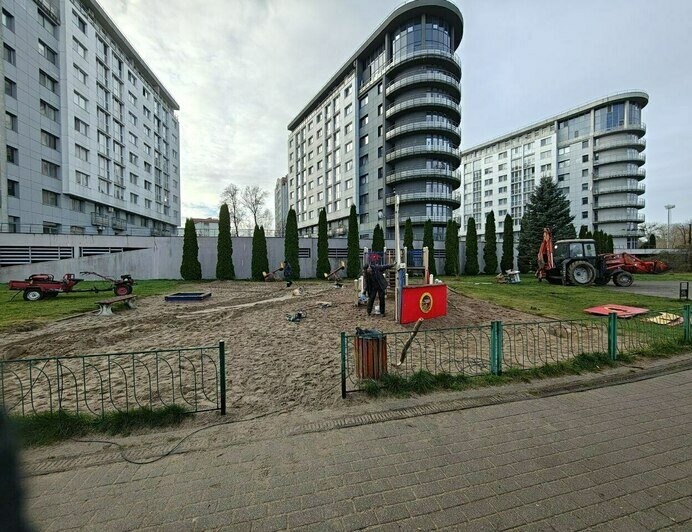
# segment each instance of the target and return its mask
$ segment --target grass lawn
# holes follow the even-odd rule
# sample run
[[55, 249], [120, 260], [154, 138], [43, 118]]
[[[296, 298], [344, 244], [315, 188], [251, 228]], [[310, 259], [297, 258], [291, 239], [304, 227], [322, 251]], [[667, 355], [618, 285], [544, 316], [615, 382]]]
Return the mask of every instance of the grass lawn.
[[[443, 279], [450, 287], [467, 296], [492, 302], [501, 306], [537, 315], [553, 318], [579, 318], [588, 316], [582, 309], [605, 304], [616, 304], [641, 307], [657, 310], [682, 309], [684, 303], [679, 300], [635, 294], [627, 291], [595, 286], [585, 288], [570, 286], [552, 285], [546, 282], [539, 283], [532, 274], [521, 275], [521, 283], [513, 285], [496, 284], [494, 276], [485, 275], [473, 276], [448, 277]], [[664, 280], [663, 276], [650, 276], [659, 279]], [[640, 276], [635, 276], [635, 281], [641, 280]]]
[[[35, 324], [56, 320], [75, 314], [96, 310], [95, 302], [110, 297], [115, 297], [113, 292], [61, 294], [54, 298], [46, 299], [35, 302], [27, 302], [23, 300], [21, 292], [9, 291], [5, 285], [0, 288], [0, 330], [15, 327], [31, 327]], [[185, 281], [169, 280], [147, 280], [138, 281], [134, 287], [133, 294], [140, 296], [167, 294], [176, 290]], [[76, 286], [80, 288], [88, 288], [92, 286], [104, 287], [109, 286], [105, 283], [85, 281]]]

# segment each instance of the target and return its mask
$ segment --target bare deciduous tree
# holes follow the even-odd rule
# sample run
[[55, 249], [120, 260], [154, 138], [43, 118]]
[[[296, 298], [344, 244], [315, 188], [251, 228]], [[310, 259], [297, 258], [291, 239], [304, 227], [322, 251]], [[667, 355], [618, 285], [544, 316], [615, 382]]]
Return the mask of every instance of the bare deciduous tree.
[[230, 219], [236, 236], [239, 236], [239, 230], [243, 224], [247, 214], [244, 208], [241, 198], [241, 190], [236, 184], [229, 184], [223, 191], [221, 195], [221, 200], [227, 204], [229, 208]]
[[264, 227], [266, 232], [268, 229], [270, 232], [273, 228], [273, 217], [272, 213], [269, 208], [264, 208], [260, 213], [259, 211], [257, 218], [259, 225]]
[[268, 196], [268, 192], [260, 187], [255, 185], [246, 185], [242, 191], [240, 200], [242, 205], [249, 211], [252, 216], [255, 225], [259, 225], [258, 220], [259, 216], [262, 212], [263, 207]]

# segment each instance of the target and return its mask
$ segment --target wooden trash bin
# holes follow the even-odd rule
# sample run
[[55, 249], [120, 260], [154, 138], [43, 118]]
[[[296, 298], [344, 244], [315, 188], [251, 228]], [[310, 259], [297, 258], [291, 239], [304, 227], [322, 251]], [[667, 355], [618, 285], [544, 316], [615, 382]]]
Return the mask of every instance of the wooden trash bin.
[[368, 331], [356, 336], [355, 341], [355, 364], [357, 377], [360, 379], [371, 379], [378, 380], [382, 374], [387, 373], [387, 349], [386, 336], [378, 331]]

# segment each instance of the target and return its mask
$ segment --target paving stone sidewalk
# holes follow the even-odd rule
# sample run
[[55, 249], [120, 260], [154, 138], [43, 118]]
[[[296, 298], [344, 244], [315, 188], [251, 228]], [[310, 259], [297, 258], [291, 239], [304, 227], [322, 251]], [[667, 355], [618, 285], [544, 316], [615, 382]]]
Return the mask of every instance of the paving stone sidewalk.
[[272, 530], [276, 529], [353, 530], [371, 527], [379, 529], [485, 529], [578, 530], [588, 528], [629, 531], [692, 527], [692, 369], [637, 382], [583, 392], [261, 441], [172, 456], [148, 465], [133, 465], [122, 462], [27, 478], [29, 516], [38, 530], [82, 529], [95, 530], [155, 529], [160, 530]]

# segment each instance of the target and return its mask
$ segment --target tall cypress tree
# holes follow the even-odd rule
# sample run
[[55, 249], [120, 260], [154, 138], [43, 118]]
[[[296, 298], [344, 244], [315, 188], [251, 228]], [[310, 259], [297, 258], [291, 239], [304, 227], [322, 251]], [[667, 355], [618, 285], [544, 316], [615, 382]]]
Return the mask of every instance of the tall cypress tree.
[[251, 274], [251, 278], [256, 281], [263, 281], [263, 271], [269, 271], [263, 268], [263, 261], [261, 257], [261, 235], [259, 227], [256, 224], [253, 232], [252, 245]]
[[609, 234], [607, 236], [607, 241], [606, 252], [609, 253], [613, 253], [614, 251], [614, 245], [613, 236]]
[[361, 257], [359, 241], [359, 227], [355, 204], [352, 204], [349, 214], [347, 244], [347, 266], [346, 273], [347, 277], [355, 279], [355, 278], [359, 277], [361, 270]]
[[317, 258], [316, 273], [317, 279], [323, 279], [325, 274], [329, 274], [331, 271], [331, 267], [328, 255], [328, 245], [327, 222], [326, 211], [323, 207], [319, 212], [318, 229]]
[[497, 273], [498, 264], [497, 257], [497, 239], [495, 218], [494, 211], [491, 210], [486, 216], [485, 225], [485, 242], [483, 254], [484, 262], [484, 273], [493, 275]]
[[503, 225], [503, 239], [502, 248], [501, 269], [502, 273], [508, 270], [512, 270], [514, 266], [514, 233], [512, 216], [508, 213], [505, 217]]
[[444, 271], [445, 275], [456, 275], [454, 256], [454, 245], [453, 240], [454, 220], [450, 218], [447, 222], [445, 230], [445, 262]]
[[453, 252], [452, 255], [453, 267], [454, 275], [459, 275], [460, 271], [459, 253], [460, 249], [459, 238], [459, 234], [460, 224], [456, 220], [452, 220], [452, 234], [451, 247]]
[[428, 256], [429, 260], [428, 267], [430, 274], [437, 276], [435, 254], [434, 243], [433, 226], [432, 222], [429, 218], [424, 225], [423, 242], [423, 246], [428, 248]]
[[219, 219], [219, 230], [217, 242], [217, 255], [216, 278], [220, 280], [229, 280], [235, 278], [234, 266], [232, 256], [233, 252], [230, 225], [230, 216], [228, 206], [225, 202], [220, 206]]
[[300, 279], [299, 247], [299, 243], [297, 217], [295, 210], [291, 208], [288, 212], [286, 220], [284, 242], [284, 257], [291, 265], [293, 273], [293, 279]]
[[581, 239], [586, 239], [587, 237], [588, 230], [588, 226], [586, 225], [581, 225], [580, 228], [578, 238]]
[[269, 272], [270, 270], [268, 258], [268, 251], [266, 237], [264, 227], [260, 225], [259, 234], [259, 259], [261, 270], [264, 271]]
[[384, 233], [382, 229], [378, 223], [373, 230], [372, 251], [377, 252], [383, 252], [385, 245]]
[[410, 251], [414, 249], [414, 237], [412, 223], [410, 218], [407, 218], [405, 223], [403, 241], [403, 246], [407, 248], [407, 251]]
[[464, 275], [476, 275], [479, 273], [478, 252], [478, 247], [476, 226], [474, 217], [470, 217], [468, 221], [466, 235], [466, 261], [464, 267]]
[[201, 264], [198, 258], [198, 253], [199, 249], [198, 244], [195, 226], [193, 220], [189, 218], [185, 222], [182, 260], [180, 270], [181, 277], [185, 280], [200, 280], [202, 277]]
[[[518, 246], [518, 251], [517, 264], [518, 268], [521, 273], [528, 273], [531, 268], [531, 256], [532, 252], [527, 236], [526, 224], [524, 222], [524, 218], [522, 218], [521, 222]], [[536, 249], [534, 256], [538, 254], [538, 249]]]
[[543, 177], [534, 190], [526, 207], [521, 222], [522, 231], [519, 245], [520, 255], [520, 262], [524, 268], [528, 263], [528, 270], [534, 270], [537, 266], [537, 255], [543, 236], [543, 228], [550, 228], [552, 232], [554, 241], [569, 238], [574, 238], [576, 234], [572, 222], [574, 217], [570, 213], [570, 202], [550, 177]]

